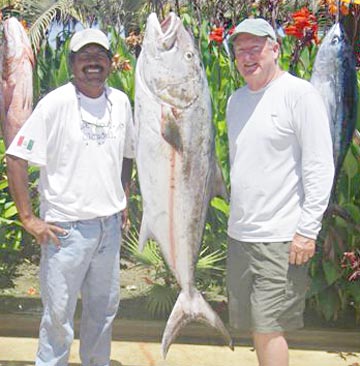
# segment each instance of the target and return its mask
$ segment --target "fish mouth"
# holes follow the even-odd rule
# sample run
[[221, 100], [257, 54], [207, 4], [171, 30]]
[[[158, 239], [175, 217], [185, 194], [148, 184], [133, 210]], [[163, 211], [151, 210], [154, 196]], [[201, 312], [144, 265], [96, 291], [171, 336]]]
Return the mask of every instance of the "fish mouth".
[[160, 23], [155, 13], [152, 13], [148, 18], [148, 23], [147, 27], [148, 29], [152, 27], [155, 34], [156, 34], [155, 38], [158, 39], [158, 45], [161, 45], [164, 49], [168, 50], [172, 48], [175, 43], [177, 36], [177, 30], [181, 23], [181, 22], [174, 13], [171, 13]]
[[163, 20], [159, 25], [163, 36], [161, 42], [162, 40], [162, 44], [165, 49], [171, 49], [173, 46], [176, 40], [177, 36], [177, 30], [180, 25], [179, 19], [178, 19], [174, 13], [170, 13], [168, 17]]

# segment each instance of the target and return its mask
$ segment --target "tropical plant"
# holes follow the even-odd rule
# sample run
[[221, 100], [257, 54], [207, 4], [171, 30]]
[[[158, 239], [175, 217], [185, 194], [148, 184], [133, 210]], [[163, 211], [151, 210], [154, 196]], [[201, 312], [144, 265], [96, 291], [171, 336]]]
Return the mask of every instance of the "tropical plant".
[[[16, 207], [9, 193], [8, 187], [8, 183], [6, 175], [5, 145], [2, 139], [0, 139], [0, 288], [11, 287], [13, 284], [13, 279], [16, 273], [17, 265], [26, 257], [30, 258], [38, 254], [32, 249], [32, 238], [22, 227], [22, 223], [18, 220]], [[31, 168], [29, 172], [30, 181], [29, 188], [35, 213], [38, 211], [38, 202], [36, 196], [37, 169]]]
[[40, 49], [42, 41], [48, 37], [52, 24], [55, 22], [63, 26], [64, 30], [72, 30], [76, 23], [80, 23], [84, 27], [89, 27], [98, 26], [105, 30], [109, 27], [113, 28], [119, 33], [128, 34], [131, 29], [137, 28], [137, 21], [141, 15], [141, 11], [145, 2], [144, 0], [106, 0], [102, 1], [96, 0], [34, 0], [30, 1], [26, 0], [11, 0], [9, 1], [0, 1], [0, 7], [4, 17], [13, 15], [25, 21], [29, 30], [29, 37], [34, 50], [36, 51]]
[[[176, 300], [177, 294], [180, 289], [170, 269], [166, 263], [156, 242], [149, 240], [142, 251], [138, 248], [138, 239], [139, 235], [136, 230], [132, 230], [126, 237], [123, 245], [127, 255], [138, 265], [150, 269], [150, 276], [143, 279], [150, 285], [147, 295], [147, 307], [151, 315], [161, 317], [169, 315]], [[221, 277], [223, 279], [224, 269], [221, 264], [225, 258], [224, 250], [210, 251], [209, 247], [205, 246], [199, 254], [199, 258], [196, 264], [196, 281], [198, 289], [203, 292], [213, 296], [216, 291], [219, 291], [217, 283]], [[212, 291], [208, 291], [210, 286]], [[216, 265], [220, 263], [220, 266]]]

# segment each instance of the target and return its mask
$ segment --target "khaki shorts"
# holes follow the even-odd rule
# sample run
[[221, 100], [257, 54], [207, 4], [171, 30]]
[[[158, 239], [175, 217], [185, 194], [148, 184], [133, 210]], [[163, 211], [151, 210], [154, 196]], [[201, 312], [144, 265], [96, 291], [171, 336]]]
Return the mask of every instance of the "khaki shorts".
[[282, 332], [303, 327], [303, 313], [305, 306], [305, 297], [309, 282], [308, 275], [308, 265], [296, 266], [288, 263], [290, 242], [266, 243], [253, 243], [239, 242], [229, 237], [228, 246], [227, 271], [227, 285], [228, 289], [230, 325], [235, 328], [261, 333]]

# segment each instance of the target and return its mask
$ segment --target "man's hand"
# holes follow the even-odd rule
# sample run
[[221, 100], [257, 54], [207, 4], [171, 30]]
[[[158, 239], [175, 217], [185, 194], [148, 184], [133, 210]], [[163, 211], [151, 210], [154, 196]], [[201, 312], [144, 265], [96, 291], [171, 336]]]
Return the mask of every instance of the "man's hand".
[[303, 236], [299, 234], [295, 234], [290, 248], [289, 263], [292, 264], [300, 265], [304, 264], [308, 262], [310, 258], [312, 258], [315, 252], [315, 240]]
[[45, 244], [51, 241], [58, 247], [60, 247], [60, 242], [56, 234], [65, 235], [67, 231], [55, 225], [47, 223], [40, 219], [35, 216], [33, 216], [27, 220], [23, 220], [23, 225], [25, 229], [29, 233], [34, 236], [38, 244], [41, 245]]

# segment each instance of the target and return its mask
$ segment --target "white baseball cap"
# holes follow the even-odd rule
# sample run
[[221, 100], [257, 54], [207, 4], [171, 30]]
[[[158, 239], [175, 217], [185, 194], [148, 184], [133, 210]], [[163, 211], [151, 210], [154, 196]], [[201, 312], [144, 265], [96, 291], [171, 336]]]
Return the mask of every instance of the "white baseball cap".
[[238, 34], [243, 33], [247, 33], [252, 34], [258, 36], [269, 37], [275, 41], [277, 40], [275, 32], [273, 28], [265, 19], [261, 18], [250, 18], [244, 20], [237, 25], [234, 31], [227, 42], [232, 43]]
[[103, 32], [98, 29], [89, 28], [76, 32], [71, 38], [69, 47], [71, 52], [76, 52], [86, 45], [91, 44], [97, 44], [108, 50], [110, 49], [109, 41], [107, 37]]

